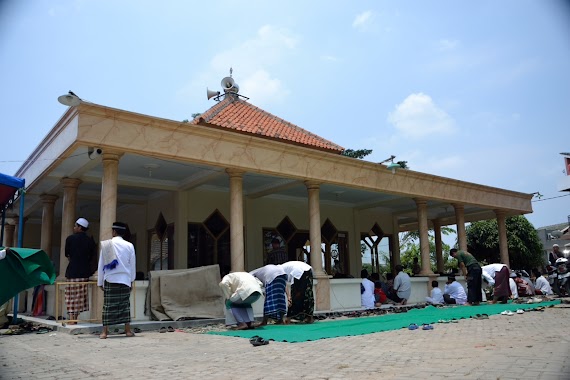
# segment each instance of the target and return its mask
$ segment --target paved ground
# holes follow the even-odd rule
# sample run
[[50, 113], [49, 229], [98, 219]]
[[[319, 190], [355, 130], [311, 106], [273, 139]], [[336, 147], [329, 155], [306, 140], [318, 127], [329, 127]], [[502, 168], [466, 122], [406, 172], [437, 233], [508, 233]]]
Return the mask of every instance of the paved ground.
[[570, 305], [559, 305], [540, 312], [534, 311], [512, 316], [492, 316], [486, 320], [462, 320], [458, 323], [436, 324], [433, 331], [403, 329], [360, 336], [329, 339], [302, 343], [288, 343], [272, 342], [267, 346], [253, 347], [247, 339], [183, 332], [163, 333], [144, 331], [131, 338], [113, 336], [101, 341], [96, 334], [72, 335], [60, 331], [39, 335], [34, 333], [14, 336], [0, 336], [0, 379], [164, 379], [381, 379], [570, 379], [570, 334], [567, 329], [570, 318]]

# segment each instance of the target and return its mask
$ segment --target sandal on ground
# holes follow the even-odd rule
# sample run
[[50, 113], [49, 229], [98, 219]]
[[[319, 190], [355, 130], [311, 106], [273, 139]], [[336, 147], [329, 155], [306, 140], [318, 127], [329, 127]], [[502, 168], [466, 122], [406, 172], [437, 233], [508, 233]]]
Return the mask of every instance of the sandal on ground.
[[174, 332], [174, 328], [172, 326], [168, 326], [167, 328], [167, 332]]
[[511, 316], [515, 314], [513, 312], [509, 310], [506, 310], [502, 312], [501, 311], [501, 315]]
[[264, 339], [261, 337], [250, 338], [250, 343], [254, 346], [260, 346], [269, 344], [269, 341]]
[[435, 328], [432, 325], [428, 324], [423, 324], [422, 329], [423, 330], [432, 330]]
[[413, 323], [409, 325], [408, 328], [410, 330], [414, 330], [418, 329], [418, 328], [417, 324]]
[[159, 330], [160, 333], [166, 333], [167, 331], [166, 327], [161, 327]]

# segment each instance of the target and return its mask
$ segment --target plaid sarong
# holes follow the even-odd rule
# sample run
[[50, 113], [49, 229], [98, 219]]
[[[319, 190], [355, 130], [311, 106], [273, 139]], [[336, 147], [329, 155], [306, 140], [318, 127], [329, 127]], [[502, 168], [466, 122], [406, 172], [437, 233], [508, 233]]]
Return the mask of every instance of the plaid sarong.
[[287, 274], [279, 275], [270, 283], [266, 285], [265, 290], [266, 292], [264, 306], [264, 317], [268, 317], [276, 320], [281, 321], [287, 310], [286, 293], [286, 286]]
[[102, 313], [102, 322], [103, 326], [107, 326], [124, 323], [130, 323], [131, 319], [130, 312], [130, 298], [131, 288], [124, 284], [112, 283], [105, 281], [104, 286], [104, 301]]
[[[68, 284], [65, 288], [65, 300], [68, 314], [78, 315], [81, 312], [89, 310], [88, 287], [86, 284]], [[70, 278], [66, 280], [69, 282], [87, 282], [90, 280], [87, 278]]]
[[309, 270], [304, 272], [300, 279], [296, 279], [291, 286], [291, 292], [292, 304], [288, 311], [287, 317], [298, 319], [302, 321], [308, 317], [312, 317], [314, 312], [313, 276], [311, 270]]

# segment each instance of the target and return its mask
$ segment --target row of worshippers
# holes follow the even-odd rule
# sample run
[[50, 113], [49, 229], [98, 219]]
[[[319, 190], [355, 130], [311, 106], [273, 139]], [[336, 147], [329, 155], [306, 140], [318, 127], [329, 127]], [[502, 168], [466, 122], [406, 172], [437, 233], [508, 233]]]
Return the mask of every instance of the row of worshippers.
[[[534, 283], [530, 279], [525, 277], [522, 272], [511, 272], [505, 264], [496, 263], [481, 267], [484, 281], [493, 287], [493, 298], [491, 303], [507, 303], [508, 299], [517, 299], [520, 295], [525, 296], [529, 296], [537, 294], [542, 295], [552, 295], [553, 292], [548, 281], [541, 273], [538, 269], [533, 269]], [[443, 292], [439, 289], [437, 281], [432, 281], [432, 289], [430, 297], [426, 297], [426, 302], [432, 304], [457, 304], [462, 305], [467, 303], [467, 295], [462, 285], [456, 281], [455, 276], [449, 276]]]
[[369, 276], [367, 269], [362, 269], [361, 274], [361, 306], [366, 309], [372, 309], [383, 304], [396, 304], [405, 305], [410, 298], [411, 294], [411, 282], [410, 277], [403, 269], [403, 265], [396, 265], [395, 270], [397, 273], [395, 277], [389, 272], [386, 276], [386, 282], [381, 281], [378, 273], [373, 273]]
[[[236, 330], [250, 329], [267, 324], [270, 319], [279, 324], [287, 324], [293, 319], [306, 323], [312, 323], [314, 311], [313, 276], [312, 267], [304, 262], [300, 261], [290, 261], [279, 265], [269, 264], [249, 272], [233, 272], [225, 275], [220, 283], [220, 287], [226, 300], [226, 308], [230, 310], [237, 323]], [[262, 322], [255, 323], [252, 306], [263, 294], [265, 297]]]

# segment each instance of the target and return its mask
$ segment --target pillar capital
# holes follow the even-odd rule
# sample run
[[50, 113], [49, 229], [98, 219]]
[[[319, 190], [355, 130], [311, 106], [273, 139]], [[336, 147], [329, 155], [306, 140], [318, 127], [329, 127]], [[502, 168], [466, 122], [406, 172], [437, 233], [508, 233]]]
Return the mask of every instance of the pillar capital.
[[43, 204], [54, 204], [57, 200], [59, 198], [57, 195], [47, 194], [41, 194], [40, 196], [40, 200], [41, 198]]
[[310, 181], [308, 180], [304, 182], [307, 188], [307, 189], [312, 190], [316, 189], [320, 189], [320, 184], [322, 183], [315, 181]]
[[102, 160], [103, 162], [108, 161], [119, 161], [123, 154], [122, 152], [114, 151], [104, 150], [102, 154]]
[[456, 211], [459, 210], [464, 210], [464, 205], [459, 203], [452, 203], [452, 205]]
[[496, 216], [499, 217], [505, 217], [507, 213], [506, 210], [498, 209], [494, 209], [496, 210], [493, 210]]
[[413, 199], [417, 206], [423, 205], [427, 205], [427, 200], [422, 198], [413, 198]]
[[61, 182], [64, 188], [78, 188], [79, 186], [82, 182], [80, 179], [74, 178], [73, 178], [66, 177], [62, 178], [60, 182]]
[[228, 168], [224, 171], [231, 177], [239, 177], [241, 178], [246, 172], [246, 171], [238, 169]]

